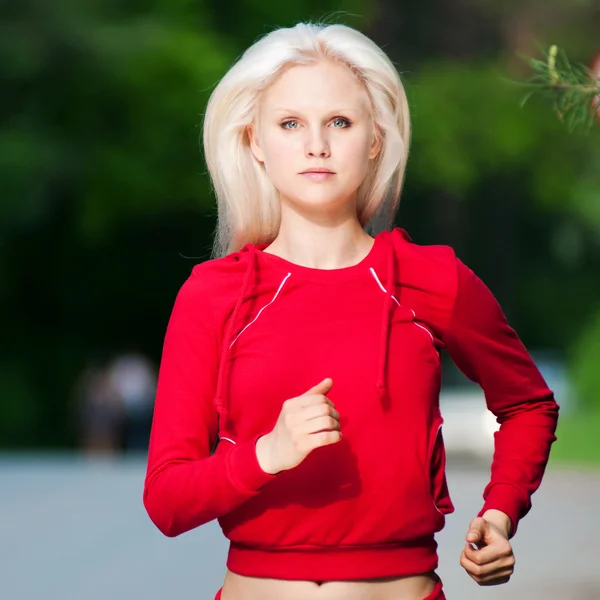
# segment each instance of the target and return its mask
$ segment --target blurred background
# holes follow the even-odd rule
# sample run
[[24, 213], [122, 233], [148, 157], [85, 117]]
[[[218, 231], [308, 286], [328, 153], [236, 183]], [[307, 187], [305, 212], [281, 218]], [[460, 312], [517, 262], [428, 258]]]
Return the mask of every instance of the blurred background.
[[418, 244], [448, 244], [488, 284], [554, 390], [562, 413], [548, 474], [516, 539], [517, 572], [508, 586], [482, 591], [457, 564], [468, 522], [478, 511], [489, 470], [494, 421], [478, 388], [447, 363], [442, 398], [451, 488], [457, 509], [440, 538], [441, 569], [449, 599], [491, 598], [600, 599], [600, 585], [588, 532], [600, 524], [593, 500], [600, 490], [600, 129], [570, 135], [547, 102], [534, 98], [520, 108], [525, 91], [515, 83], [531, 76], [527, 57], [537, 57], [553, 43], [562, 47], [573, 61], [589, 64], [600, 49], [600, 3], [596, 0], [293, 0], [281, 3], [268, 0], [128, 0], [20, 0], [0, 7], [0, 296], [4, 344], [0, 345], [0, 597], [8, 600], [42, 598], [81, 599], [146, 597], [212, 598], [221, 583], [227, 546], [214, 522], [173, 541], [162, 537], [146, 517], [141, 501], [146, 448], [163, 337], [175, 296], [194, 264], [210, 258], [216, 209], [200, 147], [202, 113], [214, 85], [247, 46], [272, 28], [325, 17], [360, 29], [385, 49], [403, 77], [412, 110], [413, 142], [398, 221]]

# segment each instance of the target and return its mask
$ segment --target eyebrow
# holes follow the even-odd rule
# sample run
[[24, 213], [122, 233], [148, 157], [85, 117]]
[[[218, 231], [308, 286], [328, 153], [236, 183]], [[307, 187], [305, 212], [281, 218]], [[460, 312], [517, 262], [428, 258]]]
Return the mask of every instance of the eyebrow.
[[[360, 109], [342, 108], [338, 108], [327, 112], [332, 115], [340, 113], [349, 113], [360, 114], [365, 111]], [[282, 112], [290, 114], [296, 114], [300, 115], [302, 111], [295, 109], [277, 106], [272, 109], [275, 112]]]

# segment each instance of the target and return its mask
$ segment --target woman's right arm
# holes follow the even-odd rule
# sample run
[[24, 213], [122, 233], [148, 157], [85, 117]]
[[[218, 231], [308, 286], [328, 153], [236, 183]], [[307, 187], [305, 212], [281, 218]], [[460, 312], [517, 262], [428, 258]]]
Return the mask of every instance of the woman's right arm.
[[195, 268], [177, 296], [167, 328], [160, 367], [148, 455], [148, 463], [143, 494], [143, 503], [152, 521], [164, 535], [174, 537], [228, 513], [259, 492], [264, 485], [276, 476], [264, 472], [257, 461], [256, 438], [211, 456], [210, 449], [217, 433], [218, 423], [217, 412], [213, 403], [220, 354], [218, 325], [214, 320], [202, 277], [198, 272], [201, 266]]

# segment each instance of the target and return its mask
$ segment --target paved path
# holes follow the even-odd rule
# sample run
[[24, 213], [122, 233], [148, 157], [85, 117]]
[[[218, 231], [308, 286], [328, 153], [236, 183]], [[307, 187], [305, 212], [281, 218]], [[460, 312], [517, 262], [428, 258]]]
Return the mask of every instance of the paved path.
[[[145, 462], [138, 458], [91, 462], [71, 457], [14, 457], [0, 455], [0, 600], [211, 600], [222, 581], [227, 544], [215, 522], [174, 539], [166, 538], [155, 529], [144, 512], [141, 499]], [[468, 522], [480, 507], [480, 497], [487, 478], [486, 470], [450, 465], [449, 482], [456, 510], [448, 519], [446, 528], [439, 536], [441, 566], [440, 571], [449, 600], [600, 600], [599, 500], [600, 496], [600, 472], [581, 472], [550, 469], [539, 492], [534, 497], [534, 509], [522, 523], [514, 542], [518, 568], [509, 585], [481, 589], [464, 573], [458, 562]]]

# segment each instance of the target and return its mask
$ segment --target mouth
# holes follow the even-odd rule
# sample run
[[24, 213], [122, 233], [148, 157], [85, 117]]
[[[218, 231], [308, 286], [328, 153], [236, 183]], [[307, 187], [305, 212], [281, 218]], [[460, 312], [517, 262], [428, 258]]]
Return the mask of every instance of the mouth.
[[309, 169], [302, 172], [300, 174], [334, 174], [336, 173], [330, 170], [331, 169], [323, 168], [315, 168], [313, 169]]
[[305, 179], [311, 181], [315, 183], [323, 183], [327, 182], [331, 180], [335, 174], [334, 172], [327, 169], [320, 170], [316, 169], [312, 169], [302, 172], [301, 174]]

